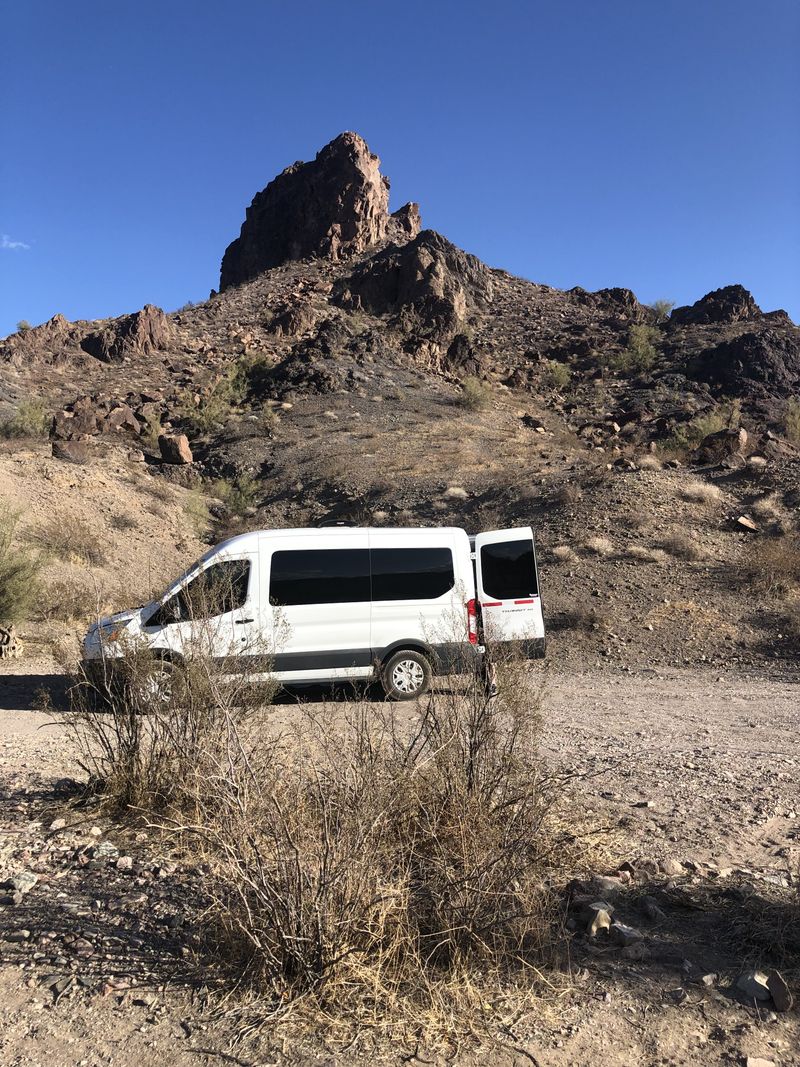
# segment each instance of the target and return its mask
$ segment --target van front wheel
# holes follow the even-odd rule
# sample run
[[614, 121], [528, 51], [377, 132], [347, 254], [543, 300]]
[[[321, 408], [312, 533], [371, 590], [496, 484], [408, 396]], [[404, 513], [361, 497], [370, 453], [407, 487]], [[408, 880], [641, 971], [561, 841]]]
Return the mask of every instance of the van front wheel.
[[384, 665], [381, 677], [382, 684], [387, 697], [397, 701], [413, 699], [425, 693], [430, 687], [432, 672], [430, 663], [426, 657], [417, 651], [407, 650], [394, 653]]

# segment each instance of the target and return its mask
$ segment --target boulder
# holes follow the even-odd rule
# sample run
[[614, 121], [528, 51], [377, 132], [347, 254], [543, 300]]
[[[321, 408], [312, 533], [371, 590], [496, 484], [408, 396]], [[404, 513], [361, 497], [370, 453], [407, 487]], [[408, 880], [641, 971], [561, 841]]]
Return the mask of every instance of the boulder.
[[741, 333], [710, 347], [704, 347], [702, 352], [691, 361], [687, 369], [690, 376], [708, 384], [717, 394], [736, 397], [756, 395], [793, 396], [800, 387], [800, 329], [790, 324], [782, 328], [762, 328]]
[[103, 430], [109, 432], [128, 432], [138, 435], [141, 431], [141, 425], [134, 412], [128, 404], [121, 404], [112, 409], [105, 418], [103, 424]]
[[77, 437], [66, 440], [53, 439], [51, 444], [52, 456], [57, 459], [78, 464], [85, 464], [90, 461], [92, 454], [91, 438], [85, 437]]
[[167, 464], [186, 465], [194, 461], [187, 437], [183, 434], [162, 434], [157, 438], [162, 461]]
[[711, 464], [719, 464], [733, 456], [742, 454], [747, 445], [748, 437], [747, 431], [743, 428], [728, 428], [708, 435], [702, 440], [696, 450], [696, 455], [700, 463]]
[[[390, 225], [388, 206], [389, 180], [380, 173], [380, 161], [359, 135], [345, 131], [321, 150], [313, 161], [296, 163], [286, 169], [253, 198], [238, 238], [228, 246], [221, 264], [220, 291], [249, 280], [264, 271], [286, 262], [316, 256], [338, 261], [361, 253], [386, 238]], [[393, 224], [393, 235], [413, 230], [413, 213], [409, 206]]]

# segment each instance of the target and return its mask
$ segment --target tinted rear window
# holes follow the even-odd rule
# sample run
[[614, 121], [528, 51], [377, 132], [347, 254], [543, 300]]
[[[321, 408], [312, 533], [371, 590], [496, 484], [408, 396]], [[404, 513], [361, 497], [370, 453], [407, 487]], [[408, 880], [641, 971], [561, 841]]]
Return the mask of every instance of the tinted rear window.
[[438, 598], [453, 588], [455, 582], [452, 551], [446, 548], [388, 548], [371, 550], [372, 584], [372, 601], [411, 600], [430, 600]]
[[283, 606], [357, 602], [370, 600], [369, 549], [331, 549], [327, 550], [297, 550], [277, 551], [272, 555], [270, 582], [270, 603]]
[[532, 539], [526, 538], [521, 540], [500, 542], [484, 545], [481, 549], [481, 564], [482, 582], [485, 593], [497, 600], [522, 599], [538, 594]]

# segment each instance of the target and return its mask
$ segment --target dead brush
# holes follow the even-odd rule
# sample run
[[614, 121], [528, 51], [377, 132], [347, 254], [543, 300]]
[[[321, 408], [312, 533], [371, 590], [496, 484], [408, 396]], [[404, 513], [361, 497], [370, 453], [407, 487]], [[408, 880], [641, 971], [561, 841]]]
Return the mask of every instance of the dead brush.
[[760, 541], [750, 549], [741, 564], [741, 574], [747, 584], [768, 595], [779, 598], [789, 595], [800, 586], [800, 535], [790, 534], [780, 539]]
[[100, 539], [90, 524], [75, 513], [54, 515], [32, 534], [32, 540], [43, 550], [66, 562], [76, 562], [91, 566], [102, 566], [106, 561], [106, 554]]
[[706, 558], [706, 550], [702, 544], [688, 533], [681, 531], [673, 531], [665, 536], [661, 542], [661, 548], [668, 554], [686, 561], [699, 561]]
[[438, 687], [417, 707], [356, 701], [338, 716], [334, 705], [315, 715], [300, 712], [293, 730], [278, 735], [264, 713], [271, 695], [244, 681], [233, 694], [218, 684], [209, 661], [198, 654], [169, 701], [156, 700], [149, 682], [152, 660], [133, 646], [125, 686], [110, 687], [111, 706], [104, 715], [75, 710], [71, 723], [87, 771], [101, 781], [106, 805], [143, 811], [156, 824], [181, 838], [207, 866], [213, 904], [205, 925], [217, 977], [237, 986], [237, 1001], [222, 1004], [241, 1037], [279, 1021], [306, 1033], [311, 1026], [330, 1040], [352, 1040], [355, 1033], [459, 1045], [493, 1032], [508, 1010], [528, 1012], [547, 983], [542, 970], [558, 955], [564, 911], [559, 890], [572, 875], [605, 866], [598, 850], [601, 833], [583, 830], [569, 797], [569, 776], [548, 771], [538, 755], [539, 699], [520, 663], [497, 664], [501, 695], [490, 700], [483, 672], [468, 673], [465, 687]]
[[707, 482], [699, 480], [695, 480], [688, 483], [682, 487], [680, 492], [683, 499], [690, 502], [708, 505], [720, 501], [722, 497], [722, 492], [719, 487]]
[[470, 678], [467, 692], [433, 691], [416, 716], [388, 704], [381, 713], [362, 703], [351, 708], [342, 725], [329, 712], [304, 717], [293, 740], [250, 746], [237, 731], [219, 762], [203, 774], [202, 816], [192, 829], [217, 886], [214, 954], [246, 975], [252, 998], [234, 1011], [245, 1034], [280, 1016], [342, 1039], [363, 1027], [383, 1034], [468, 1040], [497, 1021], [485, 1006], [499, 997], [529, 1008], [541, 968], [552, 956], [560, 928], [561, 906], [556, 886], [597, 859], [593, 837], [583, 837], [568, 804], [565, 777], [548, 773], [535, 752], [539, 723], [536, 695], [503, 665], [505, 699], [489, 700], [483, 677]]

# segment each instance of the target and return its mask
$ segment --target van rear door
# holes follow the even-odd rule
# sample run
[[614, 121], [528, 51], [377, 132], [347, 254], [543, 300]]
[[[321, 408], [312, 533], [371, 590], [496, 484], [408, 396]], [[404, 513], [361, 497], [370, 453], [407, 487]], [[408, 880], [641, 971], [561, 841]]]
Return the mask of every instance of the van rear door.
[[485, 639], [490, 642], [523, 642], [527, 654], [543, 655], [545, 634], [532, 527], [523, 527], [478, 534], [475, 538], [477, 592], [482, 614]]

